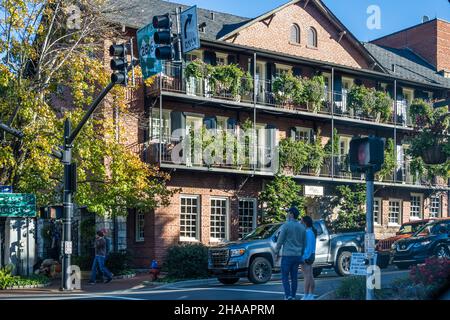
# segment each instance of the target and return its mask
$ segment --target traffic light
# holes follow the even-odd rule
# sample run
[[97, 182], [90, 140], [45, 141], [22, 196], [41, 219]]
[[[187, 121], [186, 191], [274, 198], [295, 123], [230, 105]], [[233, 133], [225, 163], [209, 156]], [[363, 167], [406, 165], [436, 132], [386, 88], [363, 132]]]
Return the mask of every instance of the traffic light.
[[127, 85], [128, 81], [128, 62], [127, 58], [128, 50], [127, 44], [123, 44], [115, 45], [111, 45], [110, 50], [110, 56], [114, 58], [111, 61], [110, 66], [114, 73], [111, 75], [111, 80], [113, 83]]
[[384, 140], [380, 138], [372, 137], [367, 137], [365, 138], [354, 138], [350, 143], [350, 150], [349, 154], [350, 158], [350, 167], [352, 172], [367, 172], [370, 168], [373, 173], [380, 171], [381, 167], [384, 162]]
[[165, 14], [167, 15], [154, 16], [152, 21], [153, 27], [157, 30], [154, 34], [154, 41], [156, 45], [160, 45], [155, 49], [155, 55], [156, 59], [161, 60], [174, 60], [175, 56], [175, 52], [173, 44], [173, 38], [171, 29], [172, 25], [172, 21], [169, 14]]

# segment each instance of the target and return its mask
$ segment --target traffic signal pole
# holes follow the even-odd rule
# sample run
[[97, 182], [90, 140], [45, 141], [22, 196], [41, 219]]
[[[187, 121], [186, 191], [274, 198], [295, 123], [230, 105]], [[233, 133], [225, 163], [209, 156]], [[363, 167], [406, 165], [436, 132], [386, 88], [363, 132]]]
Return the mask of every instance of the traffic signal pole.
[[[366, 237], [371, 238], [374, 234], [373, 199], [374, 201], [374, 173], [372, 168], [369, 168], [366, 174], [366, 209], [367, 213], [366, 218]], [[369, 241], [365, 241], [365, 248], [368, 260], [369, 268], [367, 268], [366, 281], [366, 300], [374, 300], [374, 289], [372, 285], [368, 284], [372, 282], [371, 277], [374, 270], [374, 254], [368, 246]]]

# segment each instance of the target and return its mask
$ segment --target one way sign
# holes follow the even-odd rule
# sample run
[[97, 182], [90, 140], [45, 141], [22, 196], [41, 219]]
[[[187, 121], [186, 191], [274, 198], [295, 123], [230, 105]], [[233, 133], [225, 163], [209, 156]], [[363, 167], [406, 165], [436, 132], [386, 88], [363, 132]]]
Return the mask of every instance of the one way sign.
[[181, 29], [182, 46], [182, 50], [184, 54], [194, 50], [200, 48], [200, 39], [198, 27], [197, 6], [193, 6], [181, 13], [181, 23], [182, 31]]

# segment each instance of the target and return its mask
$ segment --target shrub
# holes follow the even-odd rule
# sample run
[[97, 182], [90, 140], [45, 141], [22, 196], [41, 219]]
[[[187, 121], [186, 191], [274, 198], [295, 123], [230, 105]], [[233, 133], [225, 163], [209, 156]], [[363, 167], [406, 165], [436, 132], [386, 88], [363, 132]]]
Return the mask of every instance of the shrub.
[[129, 251], [123, 250], [124, 251], [115, 252], [111, 252], [108, 256], [105, 263], [106, 266], [113, 274], [118, 275], [122, 274], [123, 271], [128, 270], [130, 269], [130, 265], [132, 260], [132, 256]]
[[12, 269], [7, 267], [0, 269], [0, 290], [4, 290], [11, 287], [18, 286], [35, 285], [46, 284], [50, 281], [46, 276], [40, 275], [33, 275], [26, 277], [16, 276], [12, 275]]
[[280, 159], [280, 166], [283, 168], [292, 168], [294, 175], [299, 174], [303, 168], [307, 165], [308, 158], [310, 149], [308, 143], [302, 140], [296, 141], [290, 138], [287, 138], [280, 141], [279, 147]]
[[414, 125], [420, 127], [424, 127], [428, 125], [431, 121], [433, 110], [432, 106], [423, 100], [421, 99], [414, 99], [412, 103], [409, 108], [409, 114]]
[[183, 244], [173, 246], [168, 249], [166, 260], [163, 265], [163, 270], [166, 271], [169, 278], [184, 279], [203, 278], [208, 276], [208, 248], [202, 244]]
[[313, 111], [317, 111], [320, 110], [321, 105], [325, 95], [325, 80], [323, 76], [315, 76], [310, 79], [304, 78], [303, 81], [304, 88], [303, 97], [304, 101], [311, 103]]
[[367, 88], [364, 86], [354, 86], [349, 90], [347, 98], [348, 102], [350, 108], [354, 110], [355, 114], [361, 113], [365, 116], [369, 116], [375, 108], [376, 100], [375, 94], [375, 90], [371, 88]]
[[76, 265], [80, 267], [80, 270], [86, 271], [91, 269], [93, 261], [93, 257], [89, 256], [72, 256], [71, 259], [72, 259], [71, 262], [72, 265]]
[[389, 138], [386, 143], [384, 154], [385, 161], [384, 162], [381, 170], [379, 173], [380, 180], [383, 180], [392, 176], [397, 165], [397, 162], [394, 156], [394, 143], [393, 139]]
[[301, 79], [293, 75], [292, 71], [287, 71], [289, 72], [284, 72], [278, 77], [274, 80], [273, 85], [273, 91], [275, 95], [275, 99], [277, 103], [281, 104], [292, 103], [294, 102], [298, 104], [302, 104], [302, 97], [303, 87]]
[[375, 117], [377, 117], [377, 113], [381, 114], [380, 115], [380, 121], [385, 122], [386, 122], [391, 119], [393, 112], [393, 101], [387, 93], [380, 91], [376, 91], [374, 92], [375, 98], [375, 103], [373, 107], [372, 114]]
[[242, 80], [244, 76], [244, 72], [235, 64], [229, 65], [221, 65], [214, 67], [212, 74], [212, 78], [214, 79], [216, 86], [219, 90], [223, 90], [228, 91], [235, 97], [239, 95], [241, 91]]
[[442, 259], [435, 257], [431, 257], [426, 260], [424, 264], [412, 267], [410, 273], [410, 277], [415, 284], [430, 285], [434, 285], [439, 287], [445, 285], [450, 278], [450, 259]]
[[342, 280], [339, 287], [337, 288], [336, 293], [337, 298], [356, 300], [365, 300], [366, 296], [366, 277], [362, 276], [350, 276], [352, 277], [347, 277]]

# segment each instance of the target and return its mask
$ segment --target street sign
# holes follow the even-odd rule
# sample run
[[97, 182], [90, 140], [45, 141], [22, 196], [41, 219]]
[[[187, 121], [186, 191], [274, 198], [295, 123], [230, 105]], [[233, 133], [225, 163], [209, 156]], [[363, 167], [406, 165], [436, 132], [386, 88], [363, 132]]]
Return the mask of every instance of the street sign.
[[366, 276], [367, 272], [367, 269], [365, 253], [352, 253], [350, 265], [350, 273], [354, 275], [361, 275]]
[[181, 23], [182, 31], [181, 29], [182, 47], [182, 52], [185, 54], [196, 49], [200, 48], [200, 37], [198, 27], [197, 6], [193, 6], [181, 13]]
[[36, 217], [36, 200], [35, 195], [31, 194], [22, 194], [4, 193], [0, 193], [0, 217]]
[[151, 22], [150, 24], [142, 28], [137, 31], [137, 38], [139, 53], [139, 59], [140, 65], [142, 70], [143, 78], [146, 79], [158, 73], [162, 72], [162, 65], [161, 61], [156, 59], [155, 53], [156, 45], [154, 41], [154, 36], [155, 30]]
[[72, 252], [72, 241], [63, 241], [64, 253], [66, 254], [70, 254], [71, 256]]
[[370, 255], [373, 255], [375, 252], [375, 234], [371, 233], [369, 234], [365, 234], [365, 252]]
[[13, 191], [13, 190], [12, 186], [0, 186], [0, 193], [12, 193]]

